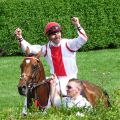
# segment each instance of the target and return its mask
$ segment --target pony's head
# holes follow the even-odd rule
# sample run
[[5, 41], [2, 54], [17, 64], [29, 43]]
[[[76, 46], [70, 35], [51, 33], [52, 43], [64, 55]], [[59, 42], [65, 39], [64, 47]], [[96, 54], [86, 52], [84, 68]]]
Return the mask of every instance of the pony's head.
[[18, 90], [20, 94], [21, 95], [22, 95], [26, 96], [29, 88], [32, 86], [30, 85], [34, 85], [32, 84], [37, 82], [38, 72], [40, 72], [41, 66], [39, 58], [41, 53], [40, 51], [38, 54], [34, 55], [34, 56], [30, 54], [29, 48], [27, 46], [26, 55], [26, 56], [22, 62], [21, 66], [20, 64], [21, 73], [19, 82], [18, 86]]

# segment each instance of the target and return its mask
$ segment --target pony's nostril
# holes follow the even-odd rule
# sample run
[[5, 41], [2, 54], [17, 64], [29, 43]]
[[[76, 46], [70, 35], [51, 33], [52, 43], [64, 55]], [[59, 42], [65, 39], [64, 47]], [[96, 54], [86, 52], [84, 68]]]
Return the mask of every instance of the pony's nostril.
[[22, 90], [25, 90], [26, 88], [26, 86], [22, 86]]
[[25, 95], [26, 87], [27, 86], [18, 86], [18, 90], [20, 95]]

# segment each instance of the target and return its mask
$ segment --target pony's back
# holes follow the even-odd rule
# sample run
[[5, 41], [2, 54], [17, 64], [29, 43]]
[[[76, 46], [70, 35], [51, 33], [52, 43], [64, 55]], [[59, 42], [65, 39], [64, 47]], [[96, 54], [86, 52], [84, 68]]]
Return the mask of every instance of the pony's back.
[[87, 100], [91, 103], [93, 107], [97, 105], [98, 103], [98, 102], [102, 101], [105, 107], [109, 107], [110, 106], [109, 97], [107, 93], [108, 92], [103, 91], [102, 88], [96, 85], [85, 80], [86, 81], [81, 81], [83, 88], [83, 93], [82, 91], [83, 96], [85, 96]]

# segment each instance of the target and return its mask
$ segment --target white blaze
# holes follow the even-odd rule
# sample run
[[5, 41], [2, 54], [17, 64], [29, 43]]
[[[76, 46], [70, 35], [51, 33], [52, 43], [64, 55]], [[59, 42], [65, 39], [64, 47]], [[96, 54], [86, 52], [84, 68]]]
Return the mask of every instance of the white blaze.
[[27, 61], [26, 59], [26, 63], [29, 64], [30, 62], [29, 58]]

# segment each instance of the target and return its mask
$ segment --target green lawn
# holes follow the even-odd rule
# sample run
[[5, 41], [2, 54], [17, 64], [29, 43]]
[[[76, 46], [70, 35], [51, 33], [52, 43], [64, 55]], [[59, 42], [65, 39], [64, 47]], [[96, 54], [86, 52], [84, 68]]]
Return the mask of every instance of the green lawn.
[[[88, 80], [99, 85], [109, 93], [111, 101], [115, 104], [111, 107], [113, 108], [105, 109], [103, 108], [99, 109], [99, 108], [93, 112], [87, 114], [86, 117], [80, 119], [87, 120], [95, 120], [99, 118], [99, 120], [103, 120], [104, 118], [107, 120], [112, 119], [117, 120], [120, 116], [119, 117], [120, 109], [120, 80], [120, 49], [108, 49], [106, 50], [93, 51], [85, 52], [78, 52], [77, 55], [77, 62], [79, 71], [78, 76], [79, 79], [83, 80]], [[0, 108], [0, 118], [3, 120], [9, 120], [23, 119], [21, 116], [21, 111], [24, 98], [19, 95], [17, 89], [17, 85], [19, 80], [20, 72], [20, 67], [19, 67], [21, 62], [24, 57], [0, 57]], [[75, 110], [67, 110], [61, 109], [57, 110], [51, 109], [49, 111], [48, 109], [48, 114], [46, 115], [40, 112], [36, 112], [31, 115], [27, 115], [29, 116], [24, 119], [39, 119], [43, 120], [44, 119], [57, 120], [55, 119], [64, 120], [75, 120], [78, 118], [73, 114]], [[49, 76], [49, 69], [44, 58], [40, 58], [43, 62], [47, 76]], [[119, 100], [119, 105], [117, 102], [117, 104], [112, 101], [118, 102]]]

